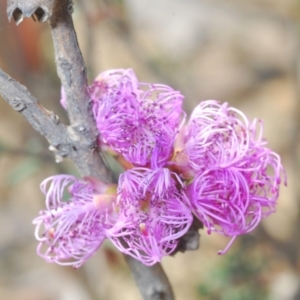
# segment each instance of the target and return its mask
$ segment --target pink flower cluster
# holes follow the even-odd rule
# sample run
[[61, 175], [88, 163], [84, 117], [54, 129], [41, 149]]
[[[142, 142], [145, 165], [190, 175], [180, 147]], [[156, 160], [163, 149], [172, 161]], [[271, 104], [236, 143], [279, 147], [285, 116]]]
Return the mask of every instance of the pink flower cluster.
[[[186, 126], [182, 103], [183, 97], [180, 93], [165, 85], [140, 83], [132, 70], [119, 69], [105, 72], [99, 75], [89, 89], [94, 115], [99, 133], [99, 146], [117, 159], [125, 169], [116, 186], [108, 186], [92, 178], [77, 179], [68, 175], [59, 175], [48, 178], [40, 185], [46, 197], [46, 209], [34, 220], [38, 242], [38, 254], [47, 261], [78, 267], [97, 251], [105, 239], [109, 239], [122, 253], [130, 255], [147, 265], [152, 265], [174, 252], [182, 236], [189, 230], [194, 217], [198, 218], [207, 229], [208, 233], [215, 232], [232, 238], [229, 243], [219, 254], [225, 253], [237, 236], [252, 231], [262, 219], [274, 212], [282, 176], [286, 185], [285, 175], [279, 156], [268, 148], [262, 132], [262, 122], [255, 120], [250, 122], [242, 112], [213, 100], [203, 101], [194, 110]], [[62, 92], [62, 103], [65, 108], [65, 98]]]
[[118, 70], [106, 71], [98, 76], [90, 88], [90, 95], [93, 102], [93, 110], [99, 133], [99, 143], [107, 145], [120, 154], [128, 161], [136, 165], [145, 166], [151, 162], [153, 152], [156, 151], [156, 162], [160, 165], [164, 165], [170, 157], [173, 143], [180, 128], [184, 114], [181, 108], [183, 97], [180, 93], [167, 86], [160, 84], [156, 84], [140, 83], [132, 69], [124, 70]]

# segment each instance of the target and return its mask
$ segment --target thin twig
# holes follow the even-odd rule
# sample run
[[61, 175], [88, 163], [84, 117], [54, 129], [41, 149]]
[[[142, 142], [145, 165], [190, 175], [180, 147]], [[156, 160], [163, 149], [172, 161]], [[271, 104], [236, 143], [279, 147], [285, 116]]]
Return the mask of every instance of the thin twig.
[[145, 266], [140, 262], [129, 256], [124, 255], [125, 259], [130, 269], [137, 284], [142, 295], [145, 300], [174, 300], [174, 295], [171, 286], [167, 277], [162, 268], [161, 264], [158, 263], [150, 267]]
[[50, 24], [54, 46], [57, 70], [65, 92], [67, 101], [67, 110], [70, 122], [69, 133], [69, 137], [75, 145], [70, 157], [73, 160], [82, 176], [92, 176], [106, 182], [112, 182], [113, 178], [111, 172], [105, 163], [103, 158], [99, 153], [97, 145], [97, 139], [98, 133], [92, 113], [87, 90], [87, 84], [86, 69], [78, 43], [71, 15], [70, 1], [66, 0], [56, 0], [53, 9], [53, 14], [50, 18]]
[[47, 139], [50, 144], [57, 149], [57, 154], [64, 157], [69, 153], [68, 136], [67, 127], [61, 123], [58, 117], [53, 113], [44, 108], [30, 92], [23, 86], [10, 77], [0, 69], [0, 94], [8, 103], [12, 108], [22, 114], [35, 130], [36, 130]]

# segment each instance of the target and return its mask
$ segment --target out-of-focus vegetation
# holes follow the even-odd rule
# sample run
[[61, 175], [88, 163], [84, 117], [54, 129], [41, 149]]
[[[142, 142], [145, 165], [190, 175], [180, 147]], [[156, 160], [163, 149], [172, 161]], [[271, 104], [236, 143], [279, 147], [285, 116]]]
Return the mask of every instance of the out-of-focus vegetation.
[[199, 285], [198, 290], [203, 299], [219, 300], [251, 300], [255, 299], [268, 300], [268, 285], [270, 282], [266, 270], [270, 269], [270, 261], [267, 260], [264, 252], [256, 239], [252, 237], [241, 237], [241, 243], [239, 247], [229, 253], [226, 257], [217, 267], [210, 270], [206, 274]]
[[[141, 81], [157, 82], [168, 84], [181, 91], [186, 96], [185, 107], [189, 113], [200, 100], [215, 99], [226, 101], [242, 110], [251, 118], [257, 117], [264, 120], [265, 134], [271, 147], [281, 155], [288, 175], [288, 188], [282, 188], [277, 212], [266, 220], [250, 235], [238, 238], [226, 255], [218, 256], [217, 251], [225, 247], [228, 240], [215, 234], [209, 236], [202, 230], [200, 250], [165, 258], [163, 264], [173, 286], [178, 300], [300, 300], [300, 232], [299, 200], [300, 128], [300, 2], [296, 0], [142, 0], [111, 1], [107, 0], [76, 0], [74, 18], [90, 81], [102, 70], [113, 68], [134, 68]], [[57, 164], [45, 141], [32, 128], [0, 98], [0, 300], [7, 300], [120, 300], [130, 300], [141, 299], [138, 291], [122, 258], [109, 243], [105, 244], [89, 262], [78, 270], [47, 264], [35, 254], [36, 243], [31, 222], [44, 206], [44, 200], [38, 186], [45, 177], [59, 173], [77, 173], [70, 161]], [[27, 87], [49, 109], [53, 110], [67, 123], [65, 112], [59, 105], [60, 85], [55, 69], [52, 42], [47, 24], [39, 24], [27, 19], [18, 27], [8, 22], [5, 14], [6, 0], [0, 0], [0, 67]]]

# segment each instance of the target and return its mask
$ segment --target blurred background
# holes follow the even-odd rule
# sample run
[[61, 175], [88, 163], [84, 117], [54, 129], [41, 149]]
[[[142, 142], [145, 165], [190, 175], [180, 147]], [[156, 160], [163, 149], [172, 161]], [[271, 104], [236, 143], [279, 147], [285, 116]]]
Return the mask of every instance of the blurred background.
[[[113, 68], [133, 68], [141, 81], [167, 84], [181, 91], [186, 97], [184, 106], [189, 113], [201, 100], [214, 99], [228, 102], [242, 111], [251, 118], [257, 117], [264, 120], [266, 137], [271, 148], [280, 154], [288, 176], [288, 188], [282, 187], [276, 213], [267, 219], [251, 234], [238, 238], [226, 255], [218, 256], [217, 251], [224, 248], [229, 240], [216, 234], [209, 236], [202, 229], [200, 250], [165, 258], [162, 263], [179, 300], [300, 300], [300, 185], [297, 181], [300, 174], [300, 0], [80, 0], [75, 3], [74, 21], [86, 63], [90, 82], [99, 72]], [[21, 115], [11, 109], [4, 100], [0, 98], [0, 300], [142, 300], [122, 256], [109, 243], [105, 243], [94, 257], [78, 270], [45, 263], [35, 252], [34, 226], [30, 223], [44, 207], [44, 199], [39, 189], [40, 182], [46, 177], [59, 173], [77, 173], [70, 161], [56, 164], [45, 140], [28, 125]], [[47, 24], [40, 24], [27, 19], [19, 26], [8, 22], [6, 16], [6, 0], [0, 0], [0, 67], [23, 84], [49, 109], [53, 110], [67, 123], [66, 116], [59, 104], [60, 94], [60, 83], [56, 74], [51, 37]]]

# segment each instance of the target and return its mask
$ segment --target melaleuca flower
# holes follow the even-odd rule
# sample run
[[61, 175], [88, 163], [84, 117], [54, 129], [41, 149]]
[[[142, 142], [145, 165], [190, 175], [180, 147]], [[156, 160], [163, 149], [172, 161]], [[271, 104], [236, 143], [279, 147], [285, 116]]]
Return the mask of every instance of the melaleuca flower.
[[115, 196], [107, 191], [111, 188], [100, 184], [95, 185], [95, 181], [89, 179], [83, 180], [78, 180], [74, 176], [64, 175], [57, 175], [49, 178], [42, 182], [41, 189], [46, 197], [46, 202], [47, 210], [40, 211], [40, 216], [36, 218], [33, 222], [36, 226], [36, 238], [40, 242], [36, 252], [48, 262], [54, 262], [63, 265], [71, 265], [76, 268], [80, 266], [90, 257], [94, 254], [101, 245], [105, 238], [105, 230], [113, 225], [112, 203], [113, 203]]
[[202, 102], [195, 108], [185, 129], [184, 134], [184, 142], [185, 152], [189, 159], [191, 167], [196, 170], [202, 170], [207, 168], [220, 167], [226, 167], [234, 164], [244, 158], [247, 152], [251, 151], [252, 144], [251, 137], [251, 130], [249, 122], [245, 115], [235, 108], [229, 107], [227, 103], [221, 104], [217, 101], [211, 100]]
[[[178, 239], [187, 232], [192, 222], [192, 215], [186, 204], [187, 200], [185, 196], [177, 187], [174, 178], [175, 174], [171, 174], [169, 170], [164, 168], [160, 169], [152, 170], [144, 168], [135, 168], [125, 172], [120, 176], [118, 190], [117, 209], [119, 213], [119, 220], [116, 225], [107, 231], [107, 235], [114, 244], [120, 251], [137, 259], [146, 265], [152, 265], [161, 260], [163, 256], [171, 254], [175, 249], [178, 243]], [[124, 222], [120, 227], [120, 222], [123, 218]]]
[[174, 160], [181, 173], [189, 179], [188, 194], [193, 212], [203, 223], [207, 228], [209, 233], [213, 231], [233, 238], [225, 250], [218, 252], [222, 254], [226, 252], [236, 236], [252, 231], [264, 217], [275, 211], [275, 207], [279, 194], [279, 186], [281, 182], [281, 177], [285, 175], [279, 156], [268, 148], [266, 140], [262, 136], [262, 124], [255, 119], [252, 123], [239, 111], [225, 104], [220, 105], [217, 101], [204, 101], [195, 109], [187, 126], [182, 136], [181, 149]]
[[177, 134], [180, 128], [184, 114], [181, 108], [183, 96], [180, 93], [165, 85], [157, 84], [140, 83], [131, 69], [126, 70], [113, 70], [105, 72], [99, 75], [90, 89], [90, 95], [93, 102], [93, 107], [94, 115], [100, 135], [100, 141], [109, 146], [115, 151], [123, 155], [125, 159], [134, 164], [144, 166], [149, 163], [154, 149], [159, 149], [158, 164], [162, 165], [167, 161], [171, 154], [174, 141]]
[[208, 233], [217, 232], [233, 238], [232, 240], [224, 250], [219, 252], [219, 254], [225, 253], [238, 235], [247, 233], [253, 230], [263, 218], [275, 211], [276, 201], [278, 197], [278, 188], [273, 191], [273, 184], [267, 176], [262, 174], [248, 173], [248, 174], [234, 168], [225, 169], [207, 170], [202, 173], [197, 174], [193, 182], [188, 188], [188, 194], [190, 198], [192, 209], [194, 213], [204, 225], [207, 229]]

